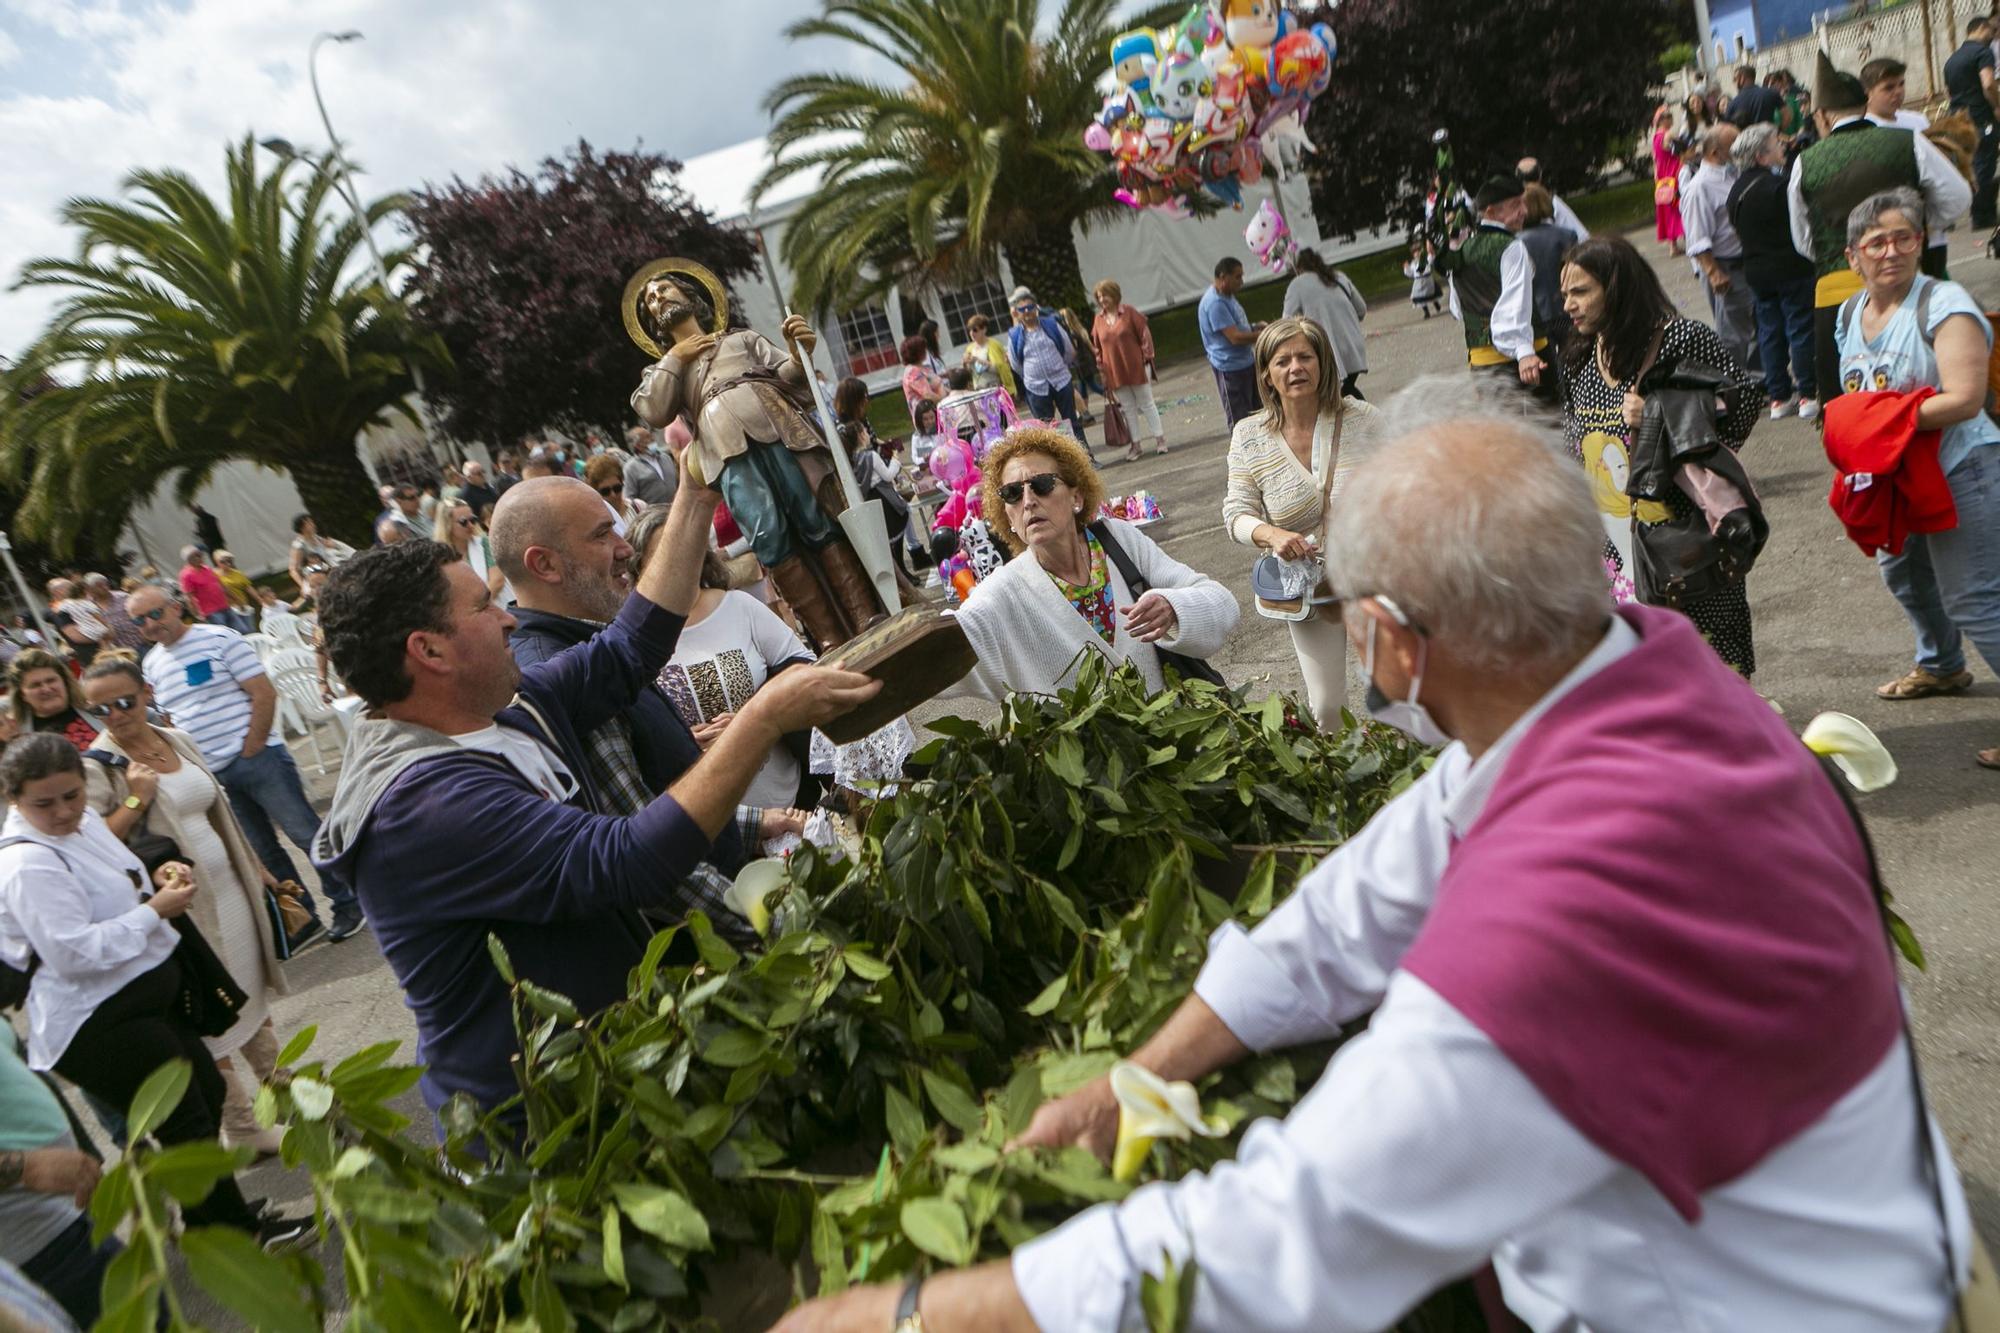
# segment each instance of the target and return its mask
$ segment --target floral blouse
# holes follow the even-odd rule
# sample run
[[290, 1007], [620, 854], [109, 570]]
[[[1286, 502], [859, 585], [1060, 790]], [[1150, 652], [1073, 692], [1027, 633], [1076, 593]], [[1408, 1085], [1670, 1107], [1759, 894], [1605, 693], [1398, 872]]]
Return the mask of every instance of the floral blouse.
[[1095, 534], [1086, 531], [1085, 535], [1090, 554], [1090, 569], [1087, 583], [1074, 586], [1053, 573], [1049, 575], [1072, 606], [1096, 631], [1108, 645], [1114, 643], [1116, 631], [1115, 601], [1109, 586], [1106, 556]]

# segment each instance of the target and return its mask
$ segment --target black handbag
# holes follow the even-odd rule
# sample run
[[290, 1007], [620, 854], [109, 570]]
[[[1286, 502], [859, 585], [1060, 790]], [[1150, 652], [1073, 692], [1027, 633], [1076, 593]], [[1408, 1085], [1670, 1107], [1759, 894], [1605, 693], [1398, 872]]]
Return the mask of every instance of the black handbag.
[[[1088, 530], [1097, 537], [1107, 556], [1116, 567], [1130, 594], [1135, 601], [1151, 589], [1127, 554], [1115, 541], [1106, 522], [1099, 520], [1088, 525]], [[1172, 671], [1183, 679], [1204, 681], [1222, 688], [1228, 688], [1225, 678], [1206, 660], [1154, 646], [1163, 671]]]
[[182, 937], [172, 955], [180, 970], [181, 988], [175, 1003], [179, 1013], [197, 1033], [205, 1037], [220, 1037], [233, 1026], [250, 997], [234, 980], [196, 924], [184, 914], [170, 919], [172, 925]]

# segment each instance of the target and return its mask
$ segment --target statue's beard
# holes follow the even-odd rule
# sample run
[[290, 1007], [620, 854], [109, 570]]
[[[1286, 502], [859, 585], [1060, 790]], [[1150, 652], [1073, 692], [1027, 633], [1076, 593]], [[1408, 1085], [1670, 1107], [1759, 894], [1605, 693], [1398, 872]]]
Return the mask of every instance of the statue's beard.
[[655, 341], [663, 345], [670, 345], [674, 340], [674, 331], [692, 318], [699, 328], [705, 330], [713, 326], [713, 307], [702, 298], [686, 291], [675, 284], [674, 295], [664, 305], [650, 300], [644, 303], [645, 322], [653, 326], [648, 331]]
[[670, 330], [681, 326], [683, 322], [692, 318], [702, 330], [711, 327], [713, 322], [713, 310], [706, 302], [694, 299], [669, 305], [666, 314], [666, 323]]

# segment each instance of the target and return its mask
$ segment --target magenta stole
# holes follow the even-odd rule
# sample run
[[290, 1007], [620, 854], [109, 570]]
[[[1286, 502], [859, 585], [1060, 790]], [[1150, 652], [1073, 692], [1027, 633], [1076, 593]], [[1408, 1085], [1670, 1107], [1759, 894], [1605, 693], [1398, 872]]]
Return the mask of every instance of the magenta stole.
[[1646, 1176], [1690, 1224], [1700, 1218], [1700, 1193], [1737, 1177], [1815, 1121], [1880, 1063], [1901, 1028], [1895, 978], [1858, 833], [1819, 764], [1763, 699], [1722, 663], [1682, 615], [1654, 608], [1623, 606], [1641, 644], [1563, 697], [1520, 738], [1482, 812], [1453, 851], [1427, 922], [1402, 963], [1475, 1024], [1579, 1131], [1607, 1154]]

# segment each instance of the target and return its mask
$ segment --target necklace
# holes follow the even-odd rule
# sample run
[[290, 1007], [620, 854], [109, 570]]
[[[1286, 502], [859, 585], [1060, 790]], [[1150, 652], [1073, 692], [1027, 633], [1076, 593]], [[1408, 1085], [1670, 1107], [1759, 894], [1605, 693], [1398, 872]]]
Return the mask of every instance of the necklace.
[[148, 743], [156, 743], [157, 748], [145, 750], [138, 746], [128, 744], [123, 745], [129, 756], [156, 768], [171, 761], [175, 755], [170, 746], [158, 741], [157, 735], [148, 735]]

